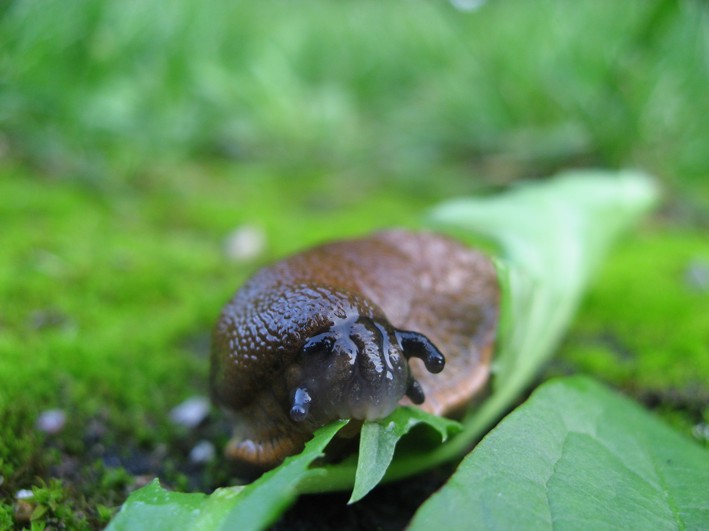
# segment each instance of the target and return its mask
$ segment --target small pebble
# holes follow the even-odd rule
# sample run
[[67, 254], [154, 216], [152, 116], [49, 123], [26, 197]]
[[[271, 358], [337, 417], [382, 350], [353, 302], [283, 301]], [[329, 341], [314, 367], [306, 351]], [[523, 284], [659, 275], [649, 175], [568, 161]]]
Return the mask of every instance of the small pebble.
[[66, 413], [60, 409], [54, 409], [50, 410], [47, 410], [41, 413], [36, 422], [36, 427], [38, 430], [48, 434], [56, 434], [63, 430], [66, 423]]
[[224, 244], [224, 252], [229, 260], [235, 262], [244, 262], [256, 258], [264, 252], [266, 245], [266, 236], [264, 232], [260, 227], [251, 225], [244, 225], [232, 231], [226, 238]]
[[709, 263], [699, 260], [692, 260], [685, 269], [685, 280], [689, 287], [697, 291], [704, 292], [709, 291]]
[[68, 316], [57, 310], [49, 308], [34, 310], [30, 317], [30, 326], [36, 330], [41, 330], [53, 328], [58, 328], [63, 326], [68, 327], [72, 325], [72, 324]]
[[84, 431], [84, 436], [86, 440], [96, 443], [103, 439], [108, 431], [108, 429], [102, 420], [96, 419], [98, 418], [93, 418], [88, 422]]
[[699, 423], [693, 427], [692, 433], [696, 439], [704, 441], [709, 441], [709, 424], [705, 423]]
[[161, 443], [155, 446], [150, 455], [151, 459], [154, 459], [159, 461], [163, 461], [168, 455], [169, 450], [167, 444]]
[[169, 416], [173, 423], [191, 429], [197, 427], [207, 416], [209, 412], [209, 401], [206, 397], [200, 396], [195, 396], [186, 400], [171, 410]]
[[63, 276], [66, 270], [66, 263], [62, 257], [49, 251], [42, 249], [37, 249], [34, 254], [34, 269], [43, 274], [48, 276], [57, 278]]
[[18, 500], [23, 500], [32, 499], [34, 496], [32, 490], [28, 489], [21, 489], [16, 492], [15, 497]]
[[487, 0], [450, 0], [453, 7], [461, 11], [473, 11], [481, 8], [485, 4]]
[[205, 440], [201, 440], [190, 450], [189, 458], [192, 463], [199, 464], [205, 464], [212, 461], [215, 457], [216, 453], [214, 446], [211, 442]]

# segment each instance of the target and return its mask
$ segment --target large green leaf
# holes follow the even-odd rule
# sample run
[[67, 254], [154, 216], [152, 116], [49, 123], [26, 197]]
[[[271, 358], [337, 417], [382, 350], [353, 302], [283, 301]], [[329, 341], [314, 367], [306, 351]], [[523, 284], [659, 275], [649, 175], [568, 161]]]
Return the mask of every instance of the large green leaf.
[[429, 530], [445, 523], [445, 529], [705, 529], [709, 523], [709, 453], [666, 426], [634, 403], [583, 377], [574, 377], [547, 383], [538, 389], [529, 400], [500, 423], [461, 464], [458, 470], [445, 486], [419, 509], [412, 523], [412, 530]]
[[243, 531], [263, 529], [277, 518], [297, 497], [297, 484], [309, 475], [318, 475], [318, 469], [309, 469], [312, 462], [320, 456], [329, 442], [347, 422], [338, 421], [318, 430], [301, 454], [286, 459], [283, 464], [245, 487], [235, 487], [219, 489], [209, 496], [200, 493], [188, 494], [166, 491], [160, 487], [158, 480], [131, 494], [119, 513], [108, 527], [108, 531], [137, 530], [169, 530], [180, 529], [205, 530], [227, 530], [236, 529]]
[[646, 176], [633, 172], [614, 173], [586, 171], [564, 174], [542, 185], [524, 186], [503, 195], [486, 199], [465, 199], [448, 202], [435, 209], [431, 215], [434, 224], [455, 229], [460, 233], [486, 236], [499, 246], [504, 263], [508, 266], [510, 298], [507, 302], [509, 330], [505, 339], [505, 350], [496, 357], [496, 388], [517, 387], [519, 381], [527, 381], [539, 365], [540, 359], [548, 357], [567, 326], [592, 275], [605, 257], [611, 244], [628, 225], [632, 223], [653, 204], [656, 198], [656, 188]]
[[654, 184], [647, 176], [634, 172], [613, 173], [596, 171], [566, 173], [542, 185], [521, 187], [507, 194], [489, 199], [472, 199], [452, 201], [437, 208], [432, 215], [434, 222], [454, 229], [488, 237], [499, 246], [507, 289], [505, 293], [503, 330], [493, 369], [493, 394], [467, 422], [463, 437], [465, 444], [478, 437], [501, 415], [532, 380], [540, 367], [551, 355], [573, 317], [587, 285], [613, 243], [622, 232], [654, 204], [658, 195]]

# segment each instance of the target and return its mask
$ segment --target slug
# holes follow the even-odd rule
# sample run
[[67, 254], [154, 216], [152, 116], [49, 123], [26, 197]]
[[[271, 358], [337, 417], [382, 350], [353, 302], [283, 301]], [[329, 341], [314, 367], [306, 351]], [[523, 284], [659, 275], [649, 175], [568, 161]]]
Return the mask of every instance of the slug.
[[210, 377], [212, 400], [234, 416], [234, 435], [226, 449], [227, 456], [248, 465], [269, 469], [300, 450], [316, 429], [338, 418], [375, 419], [387, 416], [400, 404], [414, 404], [428, 412], [444, 416], [462, 408], [487, 381], [498, 319], [499, 289], [494, 265], [485, 255], [441, 235], [394, 230], [364, 238], [326, 244], [287, 258], [257, 272], [224, 307], [214, 330]]

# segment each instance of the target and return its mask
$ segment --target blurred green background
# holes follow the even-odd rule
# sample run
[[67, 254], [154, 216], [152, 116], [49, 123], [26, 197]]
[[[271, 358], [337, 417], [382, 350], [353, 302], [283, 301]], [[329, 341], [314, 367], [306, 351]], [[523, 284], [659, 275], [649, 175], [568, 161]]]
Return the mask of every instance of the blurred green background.
[[[661, 209], [616, 251], [598, 279], [560, 353], [545, 375], [585, 371], [626, 390], [705, 445], [709, 437], [709, 9], [701, 0], [552, 1], [490, 0], [475, 10], [471, 1], [286, 1], [10, 0], [0, 3], [0, 529], [18, 519], [16, 491], [35, 488], [39, 508], [35, 522], [67, 522], [76, 527], [99, 527], [142, 477], [158, 473], [175, 488], [206, 488], [225, 480], [215, 467], [185, 468], [184, 457], [198, 436], [169, 423], [167, 412], [187, 396], [205, 394], [209, 329], [223, 303], [256, 265], [313, 243], [396, 225], [417, 227], [426, 208], [455, 195], [494, 193], [522, 180], [540, 179], [571, 167], [640, 168], [658, 177], [665, 194]], [[225, 251], [225, 242], [237, 227], [247, 227], [264, 241], [247, 260]], [[54, 407], [67, 412], [66, 428], [52, 436], [35, 429], [38, 414]]]

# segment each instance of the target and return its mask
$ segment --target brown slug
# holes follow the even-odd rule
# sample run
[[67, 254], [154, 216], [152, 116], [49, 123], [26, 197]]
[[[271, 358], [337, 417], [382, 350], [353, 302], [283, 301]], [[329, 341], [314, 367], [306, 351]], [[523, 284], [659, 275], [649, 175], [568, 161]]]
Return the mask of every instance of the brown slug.
[[315, 429], [338, 418], [375, 419], [389, 415], [399, 403], [413, 403], [433, 414], [447, 414], [463, 407], [487, 381], [498, 317], [499, 289], [494, 264], [484, 255], [442, 235], [393, 230], [365, 238], [326, 244], [293, 256], [261, 270], [245, 283], [222, 311], [214, 331], [210, 379], [212, 399], [235, 416], [234, 436], [225, 453], [238, 461], [264, 468], [275, 466], [287, 456], [300, 451]]

